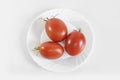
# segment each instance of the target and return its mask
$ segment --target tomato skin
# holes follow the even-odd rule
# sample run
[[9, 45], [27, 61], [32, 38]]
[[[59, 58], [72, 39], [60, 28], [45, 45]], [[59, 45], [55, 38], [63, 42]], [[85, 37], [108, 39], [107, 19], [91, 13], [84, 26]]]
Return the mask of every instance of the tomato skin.
[[59, 19], [55, 18], [50, 18], [52, 19], [49, 19], [46, 21], [45, 28], [47, 34], [49, 38], [55, 42], [59, 42], [64, 40], [67, 36], [67, 28], [63, 21]]
[[63, 47], [59, 44], [54, 42], [44, 42], [46, 43], [42, 43], [40, 46], [40, 49], [39, 50], [41, 55], [46, 58], [49, 59], [56, 59], [62, 56], [64, 52], [64, 51]]
[[65, 41], [65, 48], [69, 55], [74, 56], [75, 56], [81, 53], [83, 50], [86, 44], [86, 40], [84, 35], [80, 32], [76, 31], [74, 31], [70, 33]]

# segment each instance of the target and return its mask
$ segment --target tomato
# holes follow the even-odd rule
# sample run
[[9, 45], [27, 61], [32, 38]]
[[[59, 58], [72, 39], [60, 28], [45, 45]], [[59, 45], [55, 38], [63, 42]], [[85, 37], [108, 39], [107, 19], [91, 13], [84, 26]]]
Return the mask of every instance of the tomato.
[[83, 50], [86, 44], [86, 40], [85, 37], [81, 32], [77, 31], [74, 31], [70, 33], [65, 41], [65, 48], [69, 55], [74, 56], [75, 56], [81, 53]]
[[62, 56], [64, 52], [64, 51], [63, 47], [59, 44], [54, 42], [44, 42], [46, 43], [42, 43], [40, 46], [39, 50], [41, 55], [46, 58], [49, 59], [56, 59]]
[[67, 28], [63, 21], [59, 19], [55, 18], [50, 18], [52, 19], [49, 19], [46, 21], [45, 28], [47, 34], [49, 38], [55, 42], [59, 42], [64, 40], [66, 38], [67, 34]]

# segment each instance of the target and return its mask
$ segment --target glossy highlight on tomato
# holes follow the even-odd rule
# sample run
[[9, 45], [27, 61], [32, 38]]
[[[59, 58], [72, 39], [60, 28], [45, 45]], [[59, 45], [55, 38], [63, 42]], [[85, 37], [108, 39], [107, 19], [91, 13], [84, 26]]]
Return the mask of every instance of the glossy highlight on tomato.
[[82, 35], [84, 34], [78, 31], [74, 31], [70, 33], [65, 41], [65, 49], [68, 53], [69, 55], [74, 56], [75, 56], [81, 53], [85, 47], [86, 43], [86, 40], [84, 35]]
[[55, 42], [59, 42], [64, 40], [67, 36], [67, 31], [68, 33], [67, 28], [64, 22], [61, 20], [57, 18], [52, 18], [50, 19], [49, 19], [46, 21], [45, 28], [47, 34], [49, 38]]
[[46, 58], [49, 59], [55, 59], [59, 58], [63, 55], [64, 51], [63, 47], [59, 44], [54, 42], [45, 42], [41, 44], [39, 50], [41, 55]]

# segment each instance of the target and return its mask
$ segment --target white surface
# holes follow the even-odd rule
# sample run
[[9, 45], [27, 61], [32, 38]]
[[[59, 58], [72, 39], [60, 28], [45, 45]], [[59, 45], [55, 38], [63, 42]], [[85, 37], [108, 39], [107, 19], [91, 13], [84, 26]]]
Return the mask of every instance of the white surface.
[[[41, 67], [42, 67], [47, 70], [57, 72], [65, 72], [72, 71], [79, 68], [81, 64], [82, 63], [83, 63], [90, 53], [93, 48], [93, 36], [92, 27], [84, 17], [78, 13], [69, 9], [53, 9], [48, 11], [47, 11], [40, 14], [34, 19], [30, 26], [28, 30], [27, 39], [27, 48], [30, 55], [33, 60]], [[59, 59], [53, 60], [46, 59], [40, 55], [39, 56], [39, 52], [37, 52], [33, 51], [34, 48], [39, 46], [42, 43], [47, 41], [51, 41], [48, 37], [45, 31], [45, 23], [42, 19], [41, 21], [40, 18], [44, 19], [46, 18], [50, 18], [54, 16], [56, 16], [55, 18], [61, 19], [65, 24], [67, 26], [68, 32], [69, 33], [75, 30], [80, 29], [81, 29], [81, 32], [85, 35], [86, 39], [86, 46], [84, 50], [80, 53], [81, 54], [74, 57], [70, 56], [69, 56], [67, 52], [65, 51], [63, 55]], [[63, 42], [59, 42], [62, 44], [63, 48], [64, 46]]]
[[[7, 0], [3, 0], [1, 1], [0, 2], [1, 14], [0, 21], [1, 19], [0, 28], [0, 42], [1, 49], [0, 52], [0, 69], [1, 77], [0, 75], [1, 80], [8, 80], [13, 79], [11, 80], [22, 79], [26, 79], [33, 80], [31, 79], [38, 80], [48, 80], [52, 79], [56, 80], [73, 80], [73, 79], [77, 80], [84, 79], [89, 80], [87, 79], [98, 80], [115, 80], [120, 79], [119, 74], [120, 76], [120, 36], [119, 38], [120, 30], [120, 0], [58, 0]], [[25, 43], [26, 33], [32, 20], [40, 13], [46, 10], [53, 8], [58, 8], [56, 7], [60, 8], [60, 7], [64, 8], [69, 8], [80, 13], [84, 16], [92, 23], [95, 34], [95, 45], [93, 53], [89, 56], [85, 63], [77, 70], [73, 72], [69, 73], [64, 73], [64, 75], [59, 73], [52, 73], [41, 69], [35, 64], [33, 62], [27, 53], [25, 46]]]

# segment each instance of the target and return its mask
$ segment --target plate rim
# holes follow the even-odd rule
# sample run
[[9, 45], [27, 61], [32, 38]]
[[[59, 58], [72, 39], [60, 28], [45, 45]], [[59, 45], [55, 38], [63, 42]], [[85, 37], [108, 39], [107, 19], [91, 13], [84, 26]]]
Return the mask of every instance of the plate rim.
[[[95, 39], [94, 31], [91, 24], [81, 13], [74, 11], [70, 9], [64, 8], [53, 8], [55, 9], [50, 9], [43, 12], [39, 13], [40, 14], [36, 16], [32, 21], [29, 26], [28, 31], [27, 29], [26, 42], [26, 46], [28, 53], [26, 54], [29, 54], [31, 58], [37, 65], [43, 69], [44, 69], [51, 72], [69, 72], [73, 71], [77, 69], [84, 63], [85, 63], [86, 59], [87, 60], [89, 54], [90, 57], [90, 55], [93, 51], [94, 47]], [[81, 61], [83, 62], [79, 65], [75, 67], [68, 71], [69, 70], [65, 71], [58, 71], [54, 70], [56, 71], [48, 69], [47, 69], [36, 62], [37, 61], [33, 58], [32, 54], [29, 53], [31, 53], [28, 46], [28, 35], [30, 31], [30, 29], [31, 29], [33, 24], [36, 20], [40, 18], [40, 16], [47, 12], [54, 11], [55, 10], [69, 10], [76, 13], [80, 15], [85, 22], [89, 25], [89, 28], [91, 32], [92, 36], [92, 43], [91, 50], [90, 50], [88, 55], [87, 56], [84, 60], [85, 61]]]

